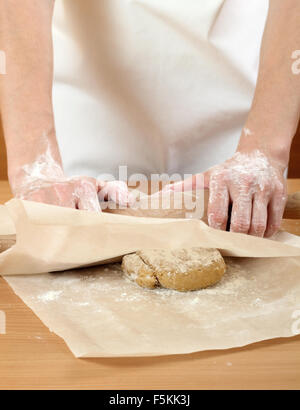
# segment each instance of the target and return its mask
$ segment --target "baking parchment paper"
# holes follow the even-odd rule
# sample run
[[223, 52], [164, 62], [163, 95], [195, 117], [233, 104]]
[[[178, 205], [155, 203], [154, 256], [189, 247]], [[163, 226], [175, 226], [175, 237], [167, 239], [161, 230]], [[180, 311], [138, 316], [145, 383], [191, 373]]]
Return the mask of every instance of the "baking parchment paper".
[[[275, 240], [260, 239], [244, 235], [215, 231], [200, 221], [125, 217], [114, 215], [102, 215], [15, 200], [8, 202], [5, 211], [0, 210], [0, 218], [11, 216], [17, 232], [17, 245], [0, 255], [0, 273], [36, 273], [31, 275], [5, 276], [5, 280], [23, 300], [51, 330], [63, 338], [76, 357], [147, 356], [189, 353], [203, 350], [232, 348], [267, 339], [292, 336], [300, 333], [300, 238], [286, 233], [280, 233]], [[73, 270], [73, 268], [103, 261], [141, 248], [201, 246], [218, 247], [224, 255], [232, 255], [236, 257], [226, 257], [227, 271], [222, 281], [214, 287], [195, 292], [183, 293], [163, 289], [149, 290], [143, 289], [123, 278], [119, 263]], [[72, 268], [72, 271], [38, 274], [38, 269], [42, 272]]]
[[6, 204], [4, 216], [7, 220], [7, 211], [15, 225], [17, 241], [16, 245], [7, 251], [0, 254], [0, 271], [1, 275], [22, 274], [36, 274], [70, 269], [118, 260], [125, 254], [131, 253], [140, 249], [205, 247], [210, 248], [218, 248], [224, 256], [253, 257], [275, 257], [300, 256], [300, 239], [296, 238], [296, 245], [276, 240], [270, 240], [242, 234], [238, 234], [212, 229], [199, 219], [147, 218], [82, 211], [38, 203], [13, 199]]

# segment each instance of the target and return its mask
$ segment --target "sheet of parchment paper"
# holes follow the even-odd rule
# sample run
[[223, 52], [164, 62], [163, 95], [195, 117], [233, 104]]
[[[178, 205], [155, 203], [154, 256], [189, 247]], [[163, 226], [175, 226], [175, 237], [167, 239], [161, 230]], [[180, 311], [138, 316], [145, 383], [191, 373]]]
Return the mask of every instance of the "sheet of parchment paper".
[[6, 206], [2, 205], [0, 205], [0, 235], [10, 235], [15, 234], [15, 226], [13, 221]]
[[1, 275], [22, 274], [36, 274], [63, 270], [120, 260], [123, 255], [134, 252], [140, 249], [205, 247], [210, 248], [218, 248], [224, 256], [253, 257], [271, 257], [300, 256], [300, 248], [290, 243], [221, 231], [210, 228], [202, 220], [192, 219], [148, 218], [90, 212], [13, 199], [6, 204], [6, 208], [10, 215], [15, 226], [17, 241], [15, 246], [0, 254], [0, 271]]
[[[10, 216], [12, 220], [6, 224], [10, 231], [12, 221], [17, 235], [17, 244], [0, 255], [0, 273], [36, 274], [31, 275], [5, 276], [5, 280], [23, 300], [51, 330], [63, 338], [76, 357], [134, 356], [180, 354], [210, 349], [226, 349], [276, 337], [289, 337], [300, 333], [300, 238], [281, 231], [274, 240], [261, 239], [248, 236], [213, 230], [199, 220], [184, 220], [139, 218], [105, 214], [101, 215], [41, 204], [12, 200], [0, 212], [0, 219]], [[123, 278], [119, 264], [90, 267], [64, 272], [37, 274], [43, 272], [61, 270], [98, 263], [142, 248], [159, 247], [185, 247], [190, 246], [218, 247], [223, 254], [236, 257], [226, 257], [227, 271], [221, 282], [216, 286], [201, 291], [184, 293], [162, 289], [150, 290], [143, 289]]]
[[181, 354], [204, 350], [232, 348], [267, 339], [292, 336], [300, 332], [300, 257], [296, 258], [226, 258], [227, 272], [221, 282], [214, 287], [199, 291], [184, 293], [163, 289], [149, 290], [143, 289], [123, 278], [119, 264], [103, 266], [52, 274], [5, 277], [10, 286], [50, 329], [63, 338], [76, 357], [141, 356]]

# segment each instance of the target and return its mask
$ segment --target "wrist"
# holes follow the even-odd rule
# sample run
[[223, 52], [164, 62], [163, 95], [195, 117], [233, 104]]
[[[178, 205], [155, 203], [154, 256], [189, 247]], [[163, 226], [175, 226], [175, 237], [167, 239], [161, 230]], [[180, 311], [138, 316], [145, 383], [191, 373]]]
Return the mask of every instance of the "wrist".
[[251, 127], [245, 126], [242, 132], [238, 146], [236, 151], [247, 153], [255, 151], [259, 151], [267, 157], [272, 164], [276, 165], [284, 170], [288, 166], [290, 151], [293, 135], [289, 134], [278, 134], [277, 132], [263, 131], [260, 128], [258, 133], [255, 127]]
[[8, 171], [8, 177], [11, 188], [13, 193], [15, 194], [21, 191], [29, 189], [37, 184], [45, 182], [52, 182], [61, 181], [65, 179], [64, 172], [61, 164], [45, 154], [42, 154], [34, 160], [25, 164], [9, 166]]

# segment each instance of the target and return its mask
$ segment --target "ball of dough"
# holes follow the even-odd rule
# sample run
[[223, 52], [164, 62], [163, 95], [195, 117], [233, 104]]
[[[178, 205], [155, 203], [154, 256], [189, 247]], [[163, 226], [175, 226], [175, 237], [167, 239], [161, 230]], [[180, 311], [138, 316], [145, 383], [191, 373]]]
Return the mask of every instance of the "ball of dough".
[[219, 251], [215, 249], [197, 248], [190, 248], [188, 249], [161, 249], [145, 250], [124, 256], [122, 263], [122, 268], [127, 277], [134, 281], [140, 286], [152, 289], [158, 286], [179, 291], [189, 291], [202, 289], [215, 284], [220, 281], [226, 270], [226, 265]]

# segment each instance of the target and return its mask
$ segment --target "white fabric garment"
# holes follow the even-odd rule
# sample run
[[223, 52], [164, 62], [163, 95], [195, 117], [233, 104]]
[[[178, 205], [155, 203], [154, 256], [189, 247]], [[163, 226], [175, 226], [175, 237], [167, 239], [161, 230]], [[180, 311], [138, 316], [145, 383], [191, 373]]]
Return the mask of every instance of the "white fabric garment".
[[58, 0], [55, 7], [53, 32], [55, 69], [53, 97], [57, 135], [66, 173], [96, 176], [105, 173], [110, 173], [118, 177], [118, 166], [127, 164], [129, 174], [133, 172], [152, 173], [193, 173], [200, 172], [229, 158], [234, 152], [252, 101], [258, 69], [260, 45], [268, 9], [268, 0]]

